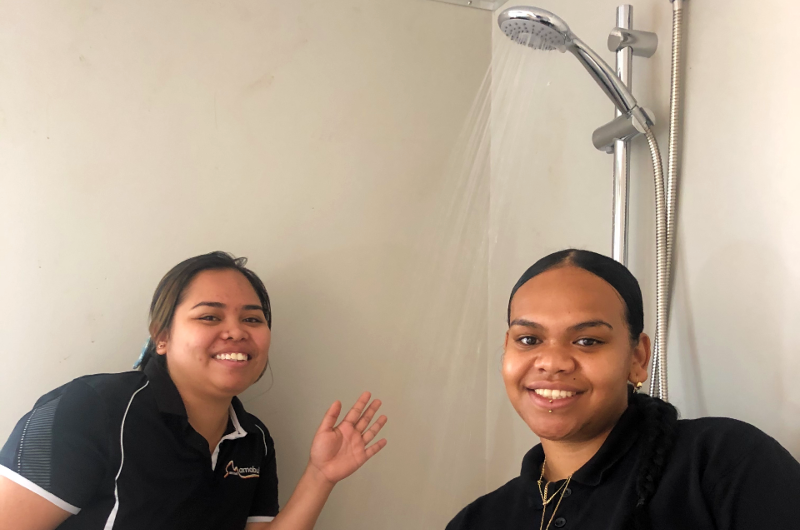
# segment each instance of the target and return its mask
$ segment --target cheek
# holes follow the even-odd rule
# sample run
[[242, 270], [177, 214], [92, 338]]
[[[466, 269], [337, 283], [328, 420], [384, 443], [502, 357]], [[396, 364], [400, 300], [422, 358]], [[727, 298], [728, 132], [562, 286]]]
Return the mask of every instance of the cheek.
[[253, 341], [261, 352], [267, 353], [269, 349], [271, 342], [271, 331], [267, 328], [263, 330], [259, 330], [251, 335]]
[[627, 364], [621, 360], [624, 356], [616, 352], [613, 354], [590, 357], [582, 363], [583, 372], [591, 379], [593, 387], [597, 390], [616, 390], [620, 384], [627, 381], [628, 373]]
[[525, 358], [517, 352], [513, 350], [506, 350], [503, 357], [502, 370], [502, 374], [505, 385], [509, 388], [517, 387], [524, 376], [527, 372], [528, 368], [528, 364]]
[[200, 324], [192, 323], [178, 326], [172, 331], [173, 339], [173, 344], [179, 348], [190, 351], [197, 350], [203, 350], [203, 352], [209, 349], [216, 339], [217, 335], [216, 331], [210, 327]]

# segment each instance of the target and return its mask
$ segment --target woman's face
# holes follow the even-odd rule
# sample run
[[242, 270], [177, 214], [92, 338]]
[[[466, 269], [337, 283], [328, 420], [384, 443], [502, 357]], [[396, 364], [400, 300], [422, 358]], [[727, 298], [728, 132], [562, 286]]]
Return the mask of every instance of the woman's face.
[[157, 353], [166, 354], [170, 375], [182, 393], [191, 392], [196, 395], [226, 399], [239, 394], [259, 379], [267, 365], [271, 334], [258, 296], [246, 277], [234, 270], [208, 270], [198, 274], [184, 291], [182, 300], [176, 309], [168, 336], [157, 342]]
[[643, 334], [636, 346], [632, 345], [626, 320], [624, 303], [615, 289], [601, 278], [577, 267], [567, 266], [549, 270], [531, 279], [518, 290], [511, 303], [510, 326], [506, 338], [503, 366], [503, 377], [508, 395], [514, 408], [535, 434], [544, 439], [579, 442], [592, 439], [609, 431], [627, 406], [627, 382], [642, 382], [647, 378], [646, 368], [649, 357], [649, 338]]

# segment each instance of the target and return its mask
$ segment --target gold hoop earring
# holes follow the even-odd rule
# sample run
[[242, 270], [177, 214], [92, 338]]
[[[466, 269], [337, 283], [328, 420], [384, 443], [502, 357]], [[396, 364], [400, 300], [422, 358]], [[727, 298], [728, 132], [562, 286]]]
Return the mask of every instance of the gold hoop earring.
[[642, 387], [643, 385], [643, 383], [642, 382], [638, 382], [634, 385], [633, 391], [634, 393], [638, 393]]

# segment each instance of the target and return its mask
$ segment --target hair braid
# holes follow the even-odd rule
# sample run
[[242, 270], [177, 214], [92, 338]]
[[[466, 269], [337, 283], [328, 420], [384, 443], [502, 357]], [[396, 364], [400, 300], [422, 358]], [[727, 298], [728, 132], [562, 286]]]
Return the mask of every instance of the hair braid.
[[648, 505], [656, 491], [676, 440], [678, 412], [674, 406], [658, 398], [654, 398], [645, 394], [631, 394], [630, 403], [637, 406], [644, 416], [644, 430], [637, 468], [636, 488], [637, 502], [631, 514], [631, 523], [627, 526], [634, 530], [650, 530], [652, 526], [649, 515]]

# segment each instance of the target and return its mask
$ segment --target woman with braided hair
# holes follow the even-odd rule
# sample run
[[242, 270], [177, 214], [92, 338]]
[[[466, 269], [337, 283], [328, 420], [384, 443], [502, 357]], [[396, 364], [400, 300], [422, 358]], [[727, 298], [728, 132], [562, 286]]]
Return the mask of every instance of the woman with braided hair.
[[545, 257], [528, 269], [513, 288], [508, 308], [508, 324], [502, 370], [507, 393], [516, 411], [542, 442], [525, 455], [520, 476], [461, 510], [446, 530], [593, 529], [647, 530], [754, 529], [787, 530], [800, 528], [800, 464], [772, 438], [749, 424], [726, 418], [679, 420], [677, 410], [667, 402], [636, 392], [647, 378], [651, 339], [643, 332], [643, 302], [638, 282], [624, 266], [606, 256], [583, 250], [565, 250]]

